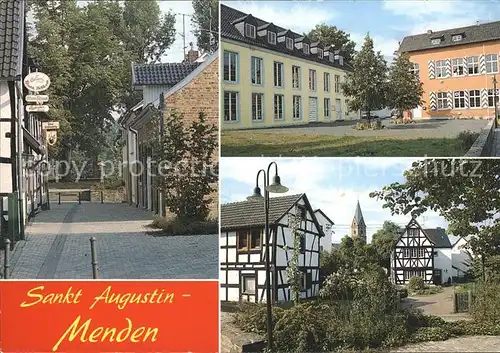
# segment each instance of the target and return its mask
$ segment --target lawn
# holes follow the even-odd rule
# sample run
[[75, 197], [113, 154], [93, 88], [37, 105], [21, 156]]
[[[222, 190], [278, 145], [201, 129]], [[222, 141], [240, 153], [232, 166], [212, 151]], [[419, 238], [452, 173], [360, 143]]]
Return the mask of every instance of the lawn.
[[292, 134], [262, 133], [251, 131], [228, 131], [221, 134], [221, 156], [268, 156], [272, 157], [283, 156], [320, 156], [324, 157], [333, 156], [373, 156], [396, 157], [420, 157], [424, 156], [435, 157], [462, 157], [470, 147], [461, 139], [457, 138], [427, 139], [423, 138], [415, 139], [408, 138], [406, 139], [386, 137], [363, 137], [302, 134]]

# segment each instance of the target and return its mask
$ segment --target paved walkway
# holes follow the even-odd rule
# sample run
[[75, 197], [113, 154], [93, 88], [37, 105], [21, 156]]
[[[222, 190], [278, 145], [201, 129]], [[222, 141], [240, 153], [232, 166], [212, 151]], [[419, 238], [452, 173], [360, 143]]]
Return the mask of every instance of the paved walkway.
[[51, 210], [41, 212], [26, 230], [26, 241], [19, 242], [12, 256], [12, 278], [21, 279], [92, 279], [92, 272], [90, 246], [90, 237], [96, 237], [97, 259], [99, 266], [99, 279], [218, 279], [218, 235], [159, 237], [145, 233], [151, 230], [146, 227], [152, 220], [152, 213], [123, 204], [75, 203], [64, 203], [60, 205], [51, 205]]
[[445, 341], [429, 342], [405, 346], [391, 351], [392, 352], [500, 352], [500, 336], [471, 336], [467, 337], [453, 338]]
[[444, 287], [442, 292], [433, 295], [425, 296], [416, 296], [404, 298], [402, 302], [404, 306], [409, 307], [411, 306], [415, 308], [420, 309], [426, 314], [430, 315], [443, 316], [449, 316], [453, 314], [453, 299], [454, 287]]
[[460, 132], [468, 130], [479, 133], [487, 126], [488, 120], [459, 119], [451, 120], [419, 120], [414, 124], [399, 125], [391, 124], [391, 119], [382, 119], [383, 123], [386, 128], [381, 130], [359, 130], [353, 129], [353, 125], [358, 121], [350, 121], [334, 123], [335, 124], [298, 127], [277, 128], [252, 130], [256, 132], [275, 133], [304, 134], [369, 137], [370, 136], [384, 137], [417, 138], [456, 138]]

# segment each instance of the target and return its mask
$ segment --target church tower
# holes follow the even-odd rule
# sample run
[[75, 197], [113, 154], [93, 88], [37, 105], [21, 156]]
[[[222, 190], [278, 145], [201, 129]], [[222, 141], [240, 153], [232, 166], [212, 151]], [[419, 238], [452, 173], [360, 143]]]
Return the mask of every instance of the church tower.
[[360, 205], [358, 200], [353, 220], [351, 226], [351, 238], [354, 239], [358, 239], [356, 238], [362, 239], [366, 244], [366, 225], [363, 218]]

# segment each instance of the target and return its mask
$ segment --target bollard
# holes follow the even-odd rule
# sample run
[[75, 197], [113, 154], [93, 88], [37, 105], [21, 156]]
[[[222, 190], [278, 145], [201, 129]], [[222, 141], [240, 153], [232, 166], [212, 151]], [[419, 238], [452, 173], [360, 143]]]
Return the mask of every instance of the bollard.
[[59, 196], [58, 203], [60, 206], [61, 202], [61, 194], [59, 191], [59, 195], [58, 198]]
[[97, 279], [98, 277], [98, 265], [96, 257], [96, 253], [95, 244], [96, 239], [95, 237], [91, 237], [90, 239], [91, 247], [91, 253], [92, 265], [93, 279]]
[[81, 192], [79, 192], [78, 195], [78, 201], [80, 205], [81, 203]]
[[8, 279], [9, 277], [10, 259], [10, 255], [11, 247], [10, 249], [11, 241], [8, 239], [5, 240], [4, 259], [4, 279]]
[[104, 197], [103, 192], [101, 189], [101, 204], [103, 204], [103, 199]]

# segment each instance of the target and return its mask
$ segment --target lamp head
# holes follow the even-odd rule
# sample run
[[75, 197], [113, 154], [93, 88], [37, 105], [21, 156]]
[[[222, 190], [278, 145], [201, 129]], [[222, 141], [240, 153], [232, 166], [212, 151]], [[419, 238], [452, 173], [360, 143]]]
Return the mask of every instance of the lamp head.
[[273, 178], [273, 180], [272, 184], [267, 187], [267, 190], [272, 193], [286, 193], [289, 189], [281, 184], [280, 177], [277, 175], [276, 174]]
[[256, 186], [254, 189], [253, 193], [252, 195], [247, 197], [247, 200], [250, 201], [254, 201], [259, 200], [263, 198], [260, 187]]

